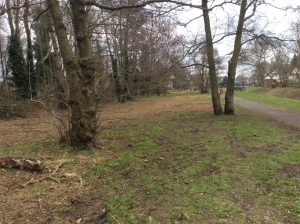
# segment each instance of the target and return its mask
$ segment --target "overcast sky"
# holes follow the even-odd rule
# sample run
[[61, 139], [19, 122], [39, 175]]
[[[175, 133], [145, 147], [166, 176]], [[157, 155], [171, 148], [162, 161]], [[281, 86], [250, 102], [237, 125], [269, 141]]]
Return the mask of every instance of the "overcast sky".
[[[258, 19], [261, 27], [265, 29], [278, 34], [279, 35], [286, 35], [289, 28], [291, 22], [297, 18], [297, 13], [291, 10], [283, 10], [285, 7], [290, 6], [296, 7], [297, 5], [300, 6], [300, 0], [267, 0], [265, 1], [277, 7], [273, 7], [270, 5], [265, 5], [258, 7], [256, 15], [259, 15]], [[219, 27], [216, 32], [222, 32], [222, 25], [224, 29], [228, 17], [235, 18], [237, 21], [238, 8], [234, 9], [231, 4], [223, 7], [223, 9], [219, 8], [214, 10], [210, 13], [212, 29], [219, 25]], [[203, 19], [202, 17], [190, 23], [185, 27], [179, 26], [178, 33], [183, 34], [188, 37], [192, 37], [194, 35], [198, 32], [203, 34]], [[178, 14], [179, 17], [182, 23], [186, 23], [191, 20], [202, 14], [202, 11], [199, 9], [193, 9], [191, 8], [185, 12]], [[201, 0], [193, 0], [193, 4], [201, 5]], [[214, 2], [219, 2], [222, 0], [218, 0]], [[224, 43], [221, 44], [224, 45]]]
[[[258, 7], [256, 15], [257, 15], [255, 23], [260, 28], [262, 32], [269, 31], [273, 32], [278, 36], [287, 36], [289, 33], [290, 23], [300, 17], [300, 13], [297, 13], [292, 10], [282, 10], [288, 6], [297, 7], [295, 6], [300, 6], [300, 0], [266, 0], [266, 2], [271, 4]], [[228, 19], [228, 18], [237, 21], [238, 18], [239, 8], [228, 4], [222, 8], [215, 9], [210, 13], [211, 25], [213, 30], [213, 34], [224, 32]], [[202, 17], [190, 23], [185, 27], [179, 26], [178, 33], [179, 33], [191, 38], [198, 33], [204, 36], [203, 19]], [[229, 53], [233, 50], [233, 38], [228, 38], [221, 43], [213, 46], [218, 49], [221, 56], [223, 56]], [[187, 9], [187, 11], [178, 15], [181, 21], [185, 23], [203, 14], [200, 9]], [[201, 5], [201, 0], [193, 0], [193, 4]], [[219, 2], [223, 0], [217, 0], [214, 2]], [[236, 27], [234, 25], [234, 30]], [[276, 7], [270, 6], [272, 5]]]

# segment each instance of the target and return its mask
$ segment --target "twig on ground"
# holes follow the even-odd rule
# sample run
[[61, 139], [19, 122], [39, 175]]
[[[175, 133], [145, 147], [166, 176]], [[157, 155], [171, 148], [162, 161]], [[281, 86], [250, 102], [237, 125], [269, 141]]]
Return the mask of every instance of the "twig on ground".
[[[30, 184], [31, 184], [35, 183], [40, 182], [47, 178], [51, 179], [58, 183], [60, 183], [60, 180], [57, 178], [53, 177], [54, 173], [55, 175], [56, 173], [62, 165], [70, 161], [73, 161], [71, 160], [62, 160], [55, 168], [53, 172], [49, 175], [48, 176], [36, 179], [33, 177], [29, 180], [21, 185], [21, 187], [24, 187]], [[82, 181], [81, 177], [79, 177], [80, 181], [80, 187], [82, 187]]]
[[59, 183], [61, 182], [56, 178], [52, 176], [58, 171], [61, 166], [67, 162], [71, 161], [73, 160], [64, 160], [62, 161], [56, 166], [54, 171], [47, 177], [51, 179], [52, 179]]
[[114, 216], [109, 213], [110, 216], [119, 224], [121, 223], [114, 217]]
[[78, 177], [80, 181], [79, 189], [80, 188], [81, 188], [83, 184], [83, 182], [81, 176], [78, 176]]
[[54, 175], [63, 164], [72, 160], [64, 160], [62, 161], [61, 161], [59, 165], [56, 166], [54, 171], [50, 174], [50, 176]]
[[57, 182], [57, 183], [61, 183], [60, 182], [57, 178], [55, 178], [50, 175], [49, 174], [48, 178], [53, 180]]
[[35, 183], [41, 180], [39, 179], [35, 179], [33, 176], [32, 178], [21, 185], [21, 187], [25, 187], [27, 185]]

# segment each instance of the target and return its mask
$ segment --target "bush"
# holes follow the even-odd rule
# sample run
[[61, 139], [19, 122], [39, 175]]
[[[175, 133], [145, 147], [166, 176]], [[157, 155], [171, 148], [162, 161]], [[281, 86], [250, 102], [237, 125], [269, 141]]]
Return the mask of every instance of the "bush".
[[24, 103], [23, 101], [5, 100], [0, 100], [0, 119], [5, 120], [12, 119], [20, 117], [25, 117], [25, 112]]

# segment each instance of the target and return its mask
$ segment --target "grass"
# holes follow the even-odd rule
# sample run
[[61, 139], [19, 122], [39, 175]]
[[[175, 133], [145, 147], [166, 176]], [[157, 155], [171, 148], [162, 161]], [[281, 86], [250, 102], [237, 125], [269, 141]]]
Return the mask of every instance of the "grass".
[[[248, 100], [257, 102], [274, 106], [293, 110], [300, 110], [300, 104], [299, 100], [284, 98], [285, 97], [289, 97], [289, 94], [285, 95], [282, 93], [282, 89], [278, 89], [272, 90], [274, 89], [269, 89], [269, 91], [259, 91], [263, 88], [259, 87], [251, 87], [242, 92], [238, 91], [235, 91], [235, 96], [241, 98]], [[298, 89], [293, 88], [291, 91], [291, 88], [286, 88], [288, 93], [291, 92], [295, 93], [295, 92], [299, 94], [299, 92], [295, 91]], [[278, 93], [277, 96], [272, 95], [268, 95], [268, 93], [276, 94], [276, 91], [280, 91], [282, 96], [283, 97], [278, 97]], [[259, 94], [255, 92], [260, 92], [265, 94]]]
[[[8, 220], [15, 220], [25, 214], [24, 209], [16, 206], [17, 197], [22, 192], [33, 198], [40, 198], [40, 193], [44, 195], [42, 207], [47, 205], [47, 211], [26, 216], [27, 222], [38, 223], [46, 220], [62, 223], [72, 223], [80, 218], [92, 223], [101, 213], [100, 209], [111, 209], [112, 216], [108, 216], [107, 223], [116, 223], [115, 218], [120, 223], [229, 223], [300, 223], [300, 181], [299, 177], [300, 163], [300, 151], [299, 130], [288, 126], [278, 126], [266, 118], [242, 108], [236, 107], [237, 116], [214, 116], [210, 110], [200, 109], [210, 99], [209, 95], [199, 96], [194, 93], [175, 94], [164, 98], [155, 98], [154, 102], [173, 100], [177, 97], [183, 97], [181, 106], [175, 110], [131, 124], [113, 126], [99, 132], [98, 136], [102, 149], [93, 153], [76, 151], [69, 149], [51, 149], [51, 143], [43, 144], [41, 140], [24, 142], [23, 145], [29, 144], [25, 151], [32, 157], [36, 155], [50, 155], [57, 159], [64, 152], [69, 159], [75, 159], [61, 168], [57, 177], [61, 180], [60, 184], [50, 180], [28, 186], [24, 189], [11, 189], [7, 194], [7, 199], [3, 209], [12, 211]], [[79, 188], [77, 179], [69, 179], [61, 177], [64, 172], [75, 173], [82, 178], [83, 186]], [[9, 148], [15, 155], [22, 144]], [[2, 175], [14, 172], [11, 169]], [[46, 146], [41, 149], [38, 144]]]
[[[111, 194], [106, 207], [114, 210], [114, 214], [120, 218], [121, 223], [131, 222], [140, 223], [144, 220], [148, 220], [148, 223], [167, 223], [178, 218], [181, 213], [189, 217], [186, 221], [181, 219], [180, 223], [205, 223], [210, 220], [215, 223], [246, 223], [250, 219], [254, 222], [261, 222], [262, 216], [253, 217], [256, 212], [263, 213], [266, 205], [272, 206], [273, 209], [284, 212], [285, 207], [278, 201], [276, 206], [272, 205], [282, 190], [284, 196], [295, 201], [294, 215], [285, 214], [292, 219], [297, 217], [297, 200], [293, 199], [298, 190], [287, 187], [284, 191], [281, 186], [276, 184], [279, 178], [276, 174], [287, 163], [300, 162], [292, 159], [284, 162], [279, 160], [287, 157], [294, 145], [290, 140], [294, 135], [261, 118], [254, 117], [250, 118], [246, 111], [239, 109], [239, 113], [247, 116], [241, 119], [236, 123], [235, 117], [215, 117], [206, 113], [176, 113], [162, 118], [149, 121], [133, 129], [128, 126], [121, 136], [117, 133], [112, 133], [114, 139], [129, 139], [136, 135], [135, 147], [130, 150], [126, 149], [114, 159], [105, 161], [104, 166], [109, 167], [112, 173], [110, 182], [118, 186], [123, 186], [123, 191], [128, 193], [120, 195], [120, 187], [116, 187], [114, 191], [110, 185], [105, 191]], [[153, 206], [154, 214], [148, 217], [140, 210], [143, 203]], [[256, 208], [251, 211], [245, 211], [243, 207], [250, 202], [242, 199], [248, 198], [255, 199], [249, 203]], [[276, 149], [286, 142], [287, 149], [283, 151]], [[274, 193], [267, 192], [270, 184], [274, 184]], [[236, 154], [240, 149], [245, 154], [240, 159]], [[266, 215], [262, 218], [266, 221], [273, 218]], [[274, 152], [270, 154], [267, 148], [274, 148]], [[109, 140], [112, 136], [105, 136]], [[111, 162], [118, 165], [111, 166]]]

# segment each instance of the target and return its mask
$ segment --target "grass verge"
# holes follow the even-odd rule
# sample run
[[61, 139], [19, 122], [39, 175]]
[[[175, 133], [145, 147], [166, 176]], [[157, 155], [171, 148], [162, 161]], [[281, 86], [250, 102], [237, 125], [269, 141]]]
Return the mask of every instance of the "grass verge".
[[[267, 92], [263, 91], [259, 91], [263, 88], [259, 87], [251, 87], [242, 92], [238, 91], [235, 91], [235, 96], [241, 98], [248, 100], [257, 102], [274, 106], [293, 110], [300, 110], [300, 104], [299, 100], [286, 98], [282, 98], [285, 96], [282, 92], [282, 97], [278, 97], [281, 96], [277, 94], [275, 95], [267, 95], [267, 94], [271, 91], [274, 94], [276, 90], [270, 91]], [[281, 90], [283, 89], [279, 89], [277, 90]], [[288, 95], [285, 97], [289, 97]]]

